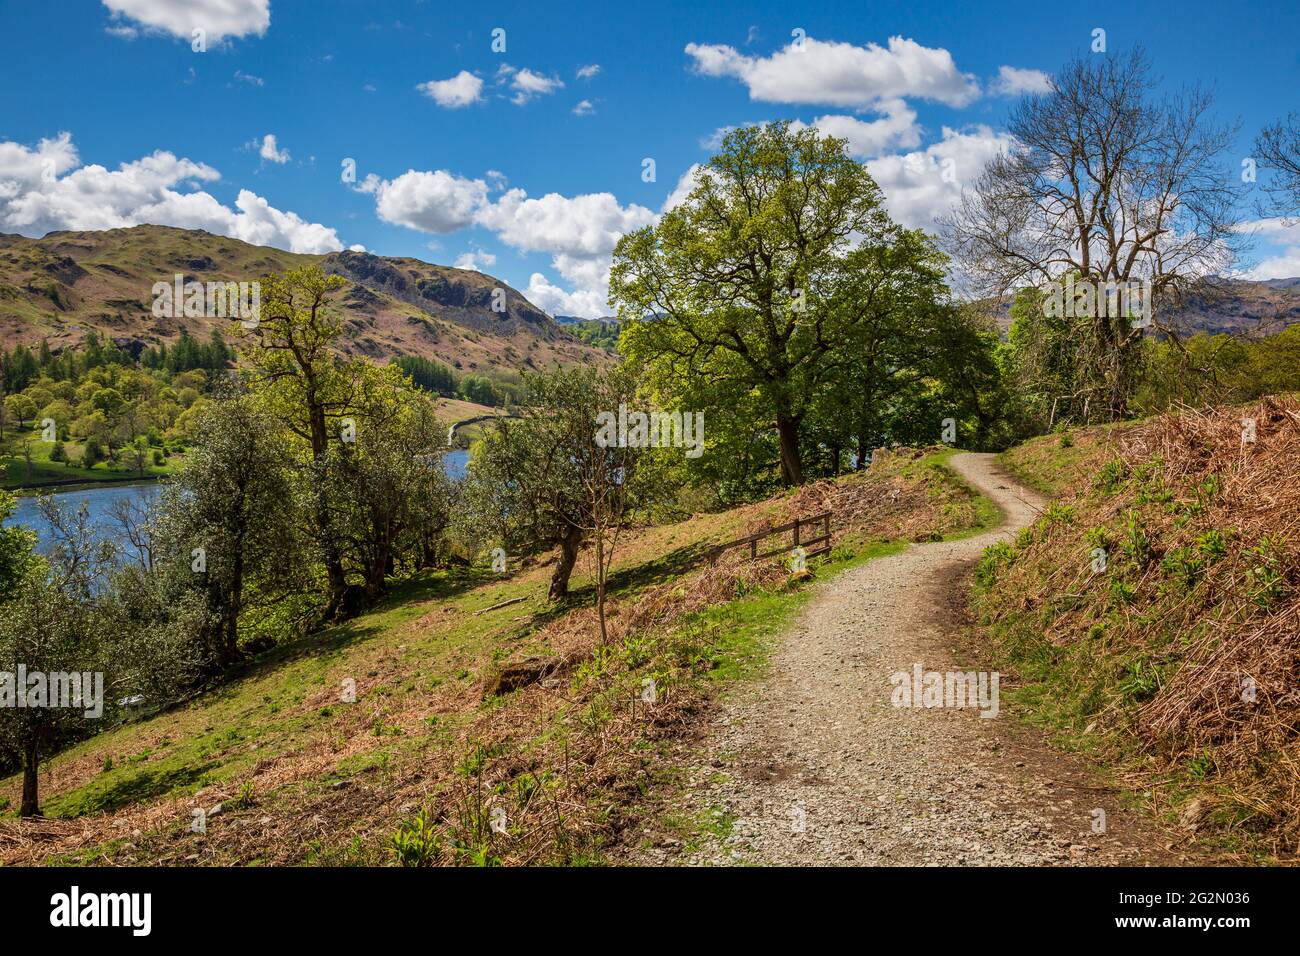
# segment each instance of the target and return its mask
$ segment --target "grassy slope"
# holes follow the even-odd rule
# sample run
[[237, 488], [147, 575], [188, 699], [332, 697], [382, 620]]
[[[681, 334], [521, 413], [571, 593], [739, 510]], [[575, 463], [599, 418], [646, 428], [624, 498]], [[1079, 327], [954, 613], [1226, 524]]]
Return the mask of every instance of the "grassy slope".
[[[1286, 677], [1267, 690], [1271, 665], [1295, 660], [1294, 648], [1274, 638], [1295, 616], [1294, 540], [1285, 532], [1293, 517], [1283, 506], [1271, 514], [1254, 506], [1294, 482], [1270, 471], [1273, 454], [1294, 460], [1287, 423], [1266, 424], [1267, 415], [1256, 405], [1205, 415], [1171, 416], [1038, 438], [1001, 455], [1003, 467], [1054, 499], [1050, 508], [1014, 545], [991, 548], [977, 572], [976, 605], [1003, 665], [1020, 676], [1010, 695], [1061, 743], [1088, 754], [1156, 813], [1195, 829], [1206, 845], [1239, 852], [1243, 859], [1289, 857], [1294, 851], [1297, 822], [1295, 734], [1287, 730]], [[1240, 420], [1243, 415], [1260, 416], [1260, 441], [1253, 449], [1240, 445]], [[1242, 674], [1259, 680], [1260, 707], [1239, 697]], [[1277, 590], [1261, 602], [1257, 580], [1280, 569]], [[1279, 532], [1277, 548], [1263, 555], [1256, 550], [1270, 531]], [[1093, 570], [1097, 546], [1107, 552], [1104, 572]]]
[[[450, 862], [579, 862], [595, 860], [646, 791], [674, 779], [673, 751], [699, 722], [699, 710], [718, 689], [761, 670], [771, 640], [808, 596], [776, 565], [690, 570], [701, 544], [735, 538], [761, 522], [780, 523], [799, 505], [793, 496], [781, 496], [765, 503], [643, 530], [627, 540], [616, 565], [613, 626], [626, 628], [604, 651], [595, 645], [588, 570], [580, 562], [573, 610], [547, 608], [543, 601], [549, 567], [534, 563], [501, 580], [480, 571], [431, 573], [400, 585], [385, 605], [355, 621], [273, 650], [254, 661], [231, 683], [173, 711], [116, 728], [80, 744], [53, 760], [41, 778], [43, 809], [53, 819], [35, 825], [0, 819], [0, 849], [8, 836], [44, 834], [37, 845], [0, 853], [0, 862], [371, 863], [391, 861], [393, 834], [405, 827], [407, 860]], [[905, 545], [896, 534], [962, 533], [992, 516], [987, 502], [972, 495], [934, 458], [896, 459], [870, 475], [843, 479], [833, 487], [874, 493], [900, 487], [908, 508], [839, 530], [834, 552], [811, 563], [819, 579]], [[560, 654], [570, 660], [558, 685], [484, 697], [484, 687], [501, 663], [535, 654]], [[202, 838], [188, 831], [193, 806], [226, 805]], [[484, 824], [487, 800], [510, 808], [509, 833], [495, 835]], [[647, 676], [656, 680], [660, 697], [654, 708], [636, 700]], [[348, 677], [357, 682], [357, 703], [340, 703], [339, 688]], [[0, 801], [16, 802], [17, 779], [0, 782]], [[514, 597], [527, 600], [499, 611], [474, 613]]]
[[[41, 441], [36, 437], [40, 430], [32, 425], [26, 429], [12, 429], [7, 432], [5, 442], [0, 444], [0, 486], [7, 489], [73, 482], [93, 483], [103, 481], [121, 481], [139, 478], [155, 478], [169, 474], [179, 466], [179, 456], [168, 457], [161, 466], [153, 464], [151, 447], [143, 476], [128, 468], [110, 468], [105, 462], [87, 470], [78, 464], [52, 461], [48, 458], [55, 443]], [[83, 444], [73, 441], [63, 443], [69, 459], [80, 462], [83, 452]], [[32, 439], [32, 465], [30, 474], [20, 448], [23, 439]]]

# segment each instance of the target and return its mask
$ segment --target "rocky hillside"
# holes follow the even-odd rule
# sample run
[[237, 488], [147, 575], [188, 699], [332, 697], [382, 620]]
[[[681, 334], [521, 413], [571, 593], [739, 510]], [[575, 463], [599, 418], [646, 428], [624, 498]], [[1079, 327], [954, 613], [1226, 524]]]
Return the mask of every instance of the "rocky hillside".
[[[1202, 293], [1191, 295], [1173, 315], [1163, 319], [1185, 336], [1200, 332], [1211, 334], [1224, 333], [1248, 337], [1274, 334], [1300, 321], [1300, 277], [1262, 281], [1224, 280]], [[1011, 298], [990, 300], [985, 303], [1004, 332], [1010, 327]]]
[[[210, 327], [228, 328], [228, 319], [158, 318], [152, 315], [152, 286], [182, 273], [187, 281], [246, 281], [313, 262], [349, 281], [336, 300], [348, 315], [346, 326], [350, 352], [380, 359], [400, 354], [421, 355], [464, 370], [523, 369], [588, 361], [605, 354], [577, 339], [508, 285], [482, 273], [429, 264], [417, 259], [384, 257], [348, 251], [320, 256], [290, 253], [204, 232], [151, 225], [94, 232], [53, 232], [40, 239], [0, 234], [0, 339], [8, 345], [48, 340], [52, 348], [79, 341], [93, 328], [131, 351], [178, 338], [183, 326], [194, 336], [207, 337]], [[491, 311], [493, 289], [504, 289], [505, 312]]]

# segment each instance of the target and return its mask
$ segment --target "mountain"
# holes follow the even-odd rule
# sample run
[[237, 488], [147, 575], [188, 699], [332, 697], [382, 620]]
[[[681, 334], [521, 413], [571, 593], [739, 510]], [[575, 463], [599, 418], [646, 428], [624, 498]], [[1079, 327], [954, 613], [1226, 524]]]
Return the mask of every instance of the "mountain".
[[[1179, 308], [1161, 321], [1169, 323], [1183, 335], [1205, 332], [1209, 334], [1225, 333], [1247, 337], [1274, 334], [1300, 321], [1300, 278], [1257, 280], [1218, 279], [1204, 292], [1188, 296]], [[1011, 326], [1009, 313], [1012, 298], [1005, 297], [998, 300], [984, 300], [981, 304], [992, 313], [997, 324], [1004, 332]]]
[[[102, 231], [53, 232], [40, 239], [0, 234], [0, 340], [10, 347], [19, 343], [34, 345], [46, 338], [53, 349], [80, 341], [92, 328], [136, 354], [146, 346], [175, 341], [183, 330], [205, 339], [213, 327], [229, 333], [233, 320], [221, 318], [156, 318], [152, 313], [154, 284], [181, 274], [186, 281], [247, 281], [312, 263], [348, 281], [334, 299], [345, 315], [345, 351], [378, 359], [404, 354], [423, 356], [466, 371], [538, 368], [558, 363], [566, 365], [602, 360], [606, 354], [580, 340], [503, 282], [481, 273], [431, 264], [412, 258], [395, 258], [350, 251], [320, 255], [295, 254], [197, 230], [148, 225]], [[492, 310], [496, 289], [505, 311]]]

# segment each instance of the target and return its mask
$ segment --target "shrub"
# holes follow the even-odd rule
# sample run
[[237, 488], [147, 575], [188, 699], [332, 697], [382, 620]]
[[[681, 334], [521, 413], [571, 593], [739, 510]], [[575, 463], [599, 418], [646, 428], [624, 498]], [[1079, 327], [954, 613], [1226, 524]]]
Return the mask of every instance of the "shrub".
[[430, 866], [438, 860], [440, 841], [436, 832], [422, 809], [414, 819], [402, 825], [390, 840], [390, 848], [398, 864], [405, 867]]

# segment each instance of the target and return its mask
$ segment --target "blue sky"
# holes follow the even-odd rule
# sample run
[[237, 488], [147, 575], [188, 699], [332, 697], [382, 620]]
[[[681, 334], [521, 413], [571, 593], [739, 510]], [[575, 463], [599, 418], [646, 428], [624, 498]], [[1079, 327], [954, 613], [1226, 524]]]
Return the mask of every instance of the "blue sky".
[[[653, 221], [722, 128], [785, 117], [845, 136], [880, 181], [896, 219], [925, 227], [1006, 140], [1001, 128], [1010, 103], [1073, 55], [1086, 53], [1098, 27], [1113, 51], [1141, 42], [1169, 87], [1198, 80], [1216, 86], [1219, 118], [1241, 122], [1240, 157], [1260, 127], [1300, 108], [1300, 8], [1293, 3], [1132, 5], [866, 3], [462, 4], [349, 0], [55, 0], [0, 5], [0, 231], [30, 234], [151, 222], [201, 228], [313, 253], [351, 246], [479, 268], [519, 288], [551, 313], [602, 315], [610, 249], [620, 232]], [[1261, 277], [1300, 275], [1300, 228], [1266, 220], [1243, 267]], [[356, 181], [343, 182], [343, 160], [355, 160]], [[193, 50], [194, 28], [205, 29], [205, 51]], [[493, 51], [493, 30], [504, 30], [505, 51]], [[643, 176], [644, 160], [654, 159], [654, 181]], [[939, 175], [947, 159], [957, 176]]]

